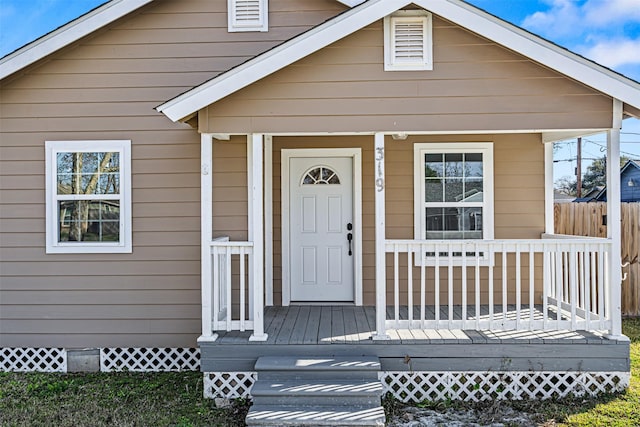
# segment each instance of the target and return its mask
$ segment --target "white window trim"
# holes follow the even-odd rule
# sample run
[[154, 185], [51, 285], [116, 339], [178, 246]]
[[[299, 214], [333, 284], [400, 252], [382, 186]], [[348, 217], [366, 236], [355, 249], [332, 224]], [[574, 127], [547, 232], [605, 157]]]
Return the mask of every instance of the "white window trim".
[[235, 14], [236, 8], [236, 2], [239, 0], [228, 0], [228, 32], [268, 32], [268, 0], [259, 0], [260, 14], [259, 23], [237, 23]]
[[[493, 143], [489, 142], [470, 142], [466, 143], [414, 143], [414, 240], [426, 240], [426, 231], [425, 204], [424, 198], [425, 192], [424, 167], [424, 155], [431, 153], [482, 153], [483, 157], [483, 236], [482, 240], [494, 240], [494, 176]], [[433, 259], [427, 257], [427, 264], [431, 264]], [[416, 263], [421, 262], [416, 258]]]
[[[65, 253], [132, 253], [132, 242], [131, 187], [131, 140], [96, 140], [94, 141], [45, 141], [46, 158], [45, 162], [46, 184], [46, 253], [50, 254]], [[57, 204], [58, 200], [57, 189], [57, 154], [61, 152], [120, 152], [120, 242], [58, 242], [58, 209]]]
[[[432, 14], [423, 10], [409, 10], [405, 11], [398, 11], [384, 18], [384, 56], [385, 60], [384, 67], [385, 71], [420, 71], [433, 69], [433, 35]], [[394, 38], [394, 33], [393, 29], [395, 22], [408, 21], [415, 21], [417, 17], [422, 20], [424, 34], [423, 59], [422, 61], [399, 63], [395, 61]]]

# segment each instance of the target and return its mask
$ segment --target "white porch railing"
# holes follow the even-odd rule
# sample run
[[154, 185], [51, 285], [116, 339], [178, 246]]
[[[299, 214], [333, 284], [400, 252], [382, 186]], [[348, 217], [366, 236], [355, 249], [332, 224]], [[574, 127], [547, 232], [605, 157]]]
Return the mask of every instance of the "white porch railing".
[[252, 271], [253, 255], [253, 242], [229, 241], [228, 236], [211, 241], [212, 275], [211, 284], [212, 330], [238, 330], [242, 331], [254, 329], [255, 310], [259, 310], [260, 314], [257, 318], [262, 319], [263, 307], [255, 307], [253, 303]]
[[381, 305], [379, 298], [377, 310], [385, 311], [385, 328], [434, 329], [517, 330], [611, 330], [612, 324], [613, 308], [609, 284], [609, 270], [607, 253], [611, 251], [612, 243], [606, 239], [546, 236], [540, 240], [442, 241], [385, 240], [386, 270], [385, 291], [377, 293], [391, 300]]

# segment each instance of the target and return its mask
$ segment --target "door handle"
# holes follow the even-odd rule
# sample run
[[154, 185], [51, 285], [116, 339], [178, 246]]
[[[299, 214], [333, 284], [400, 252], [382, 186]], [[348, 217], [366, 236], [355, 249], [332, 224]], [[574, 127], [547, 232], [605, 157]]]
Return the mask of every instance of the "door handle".
[[[352, 247], [353, 233], [349, 232], [347, 235], [348, 245], [348, 255], [351, 256], [352, 256]], [[354, 228], [353, 227], [352, 223], [348, 223], [347, 226], [347, 230], [350, 231]]]

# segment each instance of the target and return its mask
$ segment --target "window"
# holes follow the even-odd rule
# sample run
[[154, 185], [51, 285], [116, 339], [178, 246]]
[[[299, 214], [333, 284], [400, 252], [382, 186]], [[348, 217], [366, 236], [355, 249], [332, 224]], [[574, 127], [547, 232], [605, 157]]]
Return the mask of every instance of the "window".
[[131, 239], [131, 206], [130, 159], [131, 141], [46, 141], [46, 225], [47, 253], [128, 253], [132, 252]]
[[415, 238], [421, 240], [448, 240], [493, 239], [493, 149], [491, 143], [448, 143], [444, 144], [415, 144], [414, 149], [415, 166], [414, 171], [416, 181], [414, 185], [415, 217]]
[[240, 32], [259, 31], [264, 32], [268, 31], [268, 0], [228, 0], [228, 32]]
[[315, 167], [311, 169], [306, 173], [305, 173], [302, 181], [302, 185], [308, 185], [327, 184], [340, 185], [340, 180], [336, 172], [330, 168], [323, 166], [319, 167]]
[[400, 11], [384, 18], [384, 45], [385, 71], [433, 70], [432, 53], [432, 17], [428, 12], [420, 10], [412, 10], [410, 11]]

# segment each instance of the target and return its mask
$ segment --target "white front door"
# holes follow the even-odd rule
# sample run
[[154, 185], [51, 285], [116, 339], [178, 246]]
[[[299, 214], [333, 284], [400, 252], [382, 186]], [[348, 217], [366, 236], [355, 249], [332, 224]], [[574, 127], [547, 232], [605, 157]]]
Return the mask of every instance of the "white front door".
[[289, 213], [291, 302], [305, 302], [354, 301], [354, 241], [349, 241], [349, 235], [353, 236], [353, 157], [291, 157], [289, 167], [289, 193], [290, 208]]

